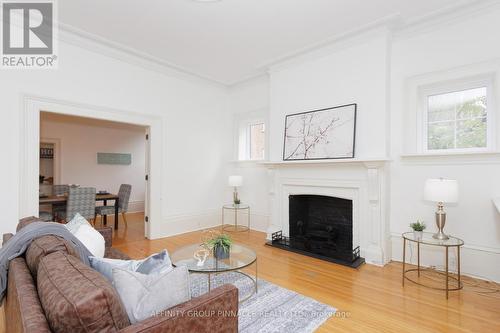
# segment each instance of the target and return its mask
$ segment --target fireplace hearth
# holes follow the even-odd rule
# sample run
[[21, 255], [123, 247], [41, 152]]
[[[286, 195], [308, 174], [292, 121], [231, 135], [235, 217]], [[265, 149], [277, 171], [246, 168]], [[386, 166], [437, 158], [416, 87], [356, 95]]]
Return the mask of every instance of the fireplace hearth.
[[353, 248], [353, 205], [351, 200], [340, 198], [317, 195], [289, 195], [289, 236], [285, 237], [281, 231], [273, 233], [272, 238], [268, 245], [310, 256], [355, 268], [364, 263], [364, 259], [360, 257], [359, 247]]

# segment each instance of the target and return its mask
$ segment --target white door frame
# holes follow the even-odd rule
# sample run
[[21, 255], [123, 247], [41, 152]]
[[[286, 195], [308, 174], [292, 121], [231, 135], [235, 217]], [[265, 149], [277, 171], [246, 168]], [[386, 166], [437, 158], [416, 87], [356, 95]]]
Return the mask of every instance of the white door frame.
[[53, 184], [60, 184], [61, 182], [62, 177], [61, 173], [62, 169], [61, 164], [61, 155], [62, 157], [61, 151], [62, 153], [61, 146], [61, 140], [57, 138], [51, 138], [41, 137], [40, 139], [40, 143], [48, 143], [53, 145], [54, 146], [53, 157]]
[[20, 160], [19, 181], [19, 218], [30, 216], [39, 216], [39, 199], [38, 195], [39, 177], [40, 111], [48, 111], [54, 113], [127, 123], [149, 127], [149, 141], [150, 149], [148, 194], [149, 201], [145, 213], [149, 218], [149, 226], [146, 237], [151, 239], [155, 237], [155, 230], [160, 230], [162, 214], [161, 207], [162, 161], [162, 119], [158, 116], [124, 110], [120, 110], [104, 107], [71, 102], [30, 95], [22, 95], [23, 107], [20, 114], [20, 133], [19, 156]]

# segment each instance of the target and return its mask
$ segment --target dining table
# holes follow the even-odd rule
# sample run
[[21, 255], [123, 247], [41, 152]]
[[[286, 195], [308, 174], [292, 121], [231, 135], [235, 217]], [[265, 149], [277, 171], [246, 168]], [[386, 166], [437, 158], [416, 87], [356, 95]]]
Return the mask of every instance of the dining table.
[[[97, 193], [96, 196], [96, 201], [102, 201], [104, 206], [106, 206], [109, 199], [114, 201], [115, 214], [114, 215], [114, 229], [118, 229], [119, 202], [119, 197], [117, 194], [105, 193], [107, 194]], [[67, 202], [68, 196], [66, 195], [49, 195], [47, 196], [40, 196], [39, 201], [39, 205], [51, 205], [64, 204]], [[105, 226], [107, 223], [107, 216], [103, 215], [103, 220]]]

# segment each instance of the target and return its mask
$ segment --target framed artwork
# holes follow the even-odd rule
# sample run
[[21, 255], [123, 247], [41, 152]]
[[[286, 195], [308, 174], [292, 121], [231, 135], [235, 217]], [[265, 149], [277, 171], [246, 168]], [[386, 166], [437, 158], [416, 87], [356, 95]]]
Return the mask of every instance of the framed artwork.
[[286, 116], [285, 125], [283, 156], [283, 161], [300, 160], [334, 159], [349, 158], [354, 158], [356, 121], [357, 104], [349, 104], [340, 106], [312, 111], [288, 115]]
[[98, 152], [97, 155], [97, 162], [98, 164], [119, 165], [130, 165], [132, 157], [130, 153], [106, 153]]

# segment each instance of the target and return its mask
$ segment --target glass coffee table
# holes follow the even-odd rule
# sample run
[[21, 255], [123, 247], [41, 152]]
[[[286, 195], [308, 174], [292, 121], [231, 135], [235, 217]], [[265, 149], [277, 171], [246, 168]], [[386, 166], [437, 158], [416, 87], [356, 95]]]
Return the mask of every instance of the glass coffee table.
[[[206, 274], [208, 279], [208, 291], [211, 291], [211, 276], [229, 272], [236, 272], [251, 280], [254, 286], [252, 293], [239, 302], [243, 302], [258, 292], [257, 279], [258, 274], [257, 265], [257, 255], [253, 250], [245, 246], [237, 244], [232, 244], [229, 257], [225, 259], [218, 259], [213, 256], [213, 251], [206, 251], [201, 244], [192, 244], [180, 248], [174, 251], [171, 255], [172, 264], [177, 267], [183, 265], [187, 267], [190, 273], [199, 273]], [[240, 270], [252, 265], [253, 263], [256, 271], [254, 277]], [[208, 254], [203, 262], [201, 262], [204, 252]]]

